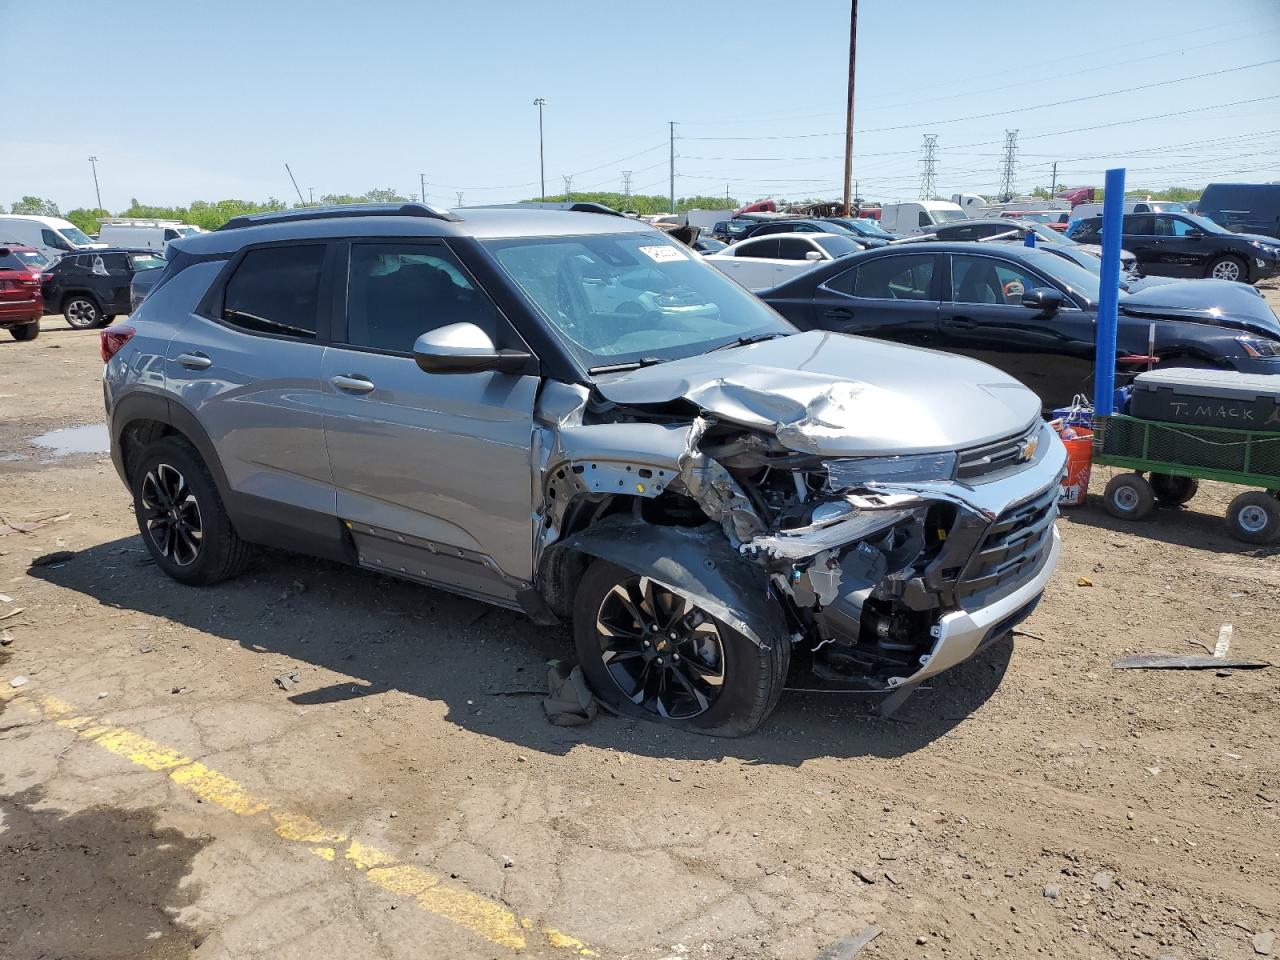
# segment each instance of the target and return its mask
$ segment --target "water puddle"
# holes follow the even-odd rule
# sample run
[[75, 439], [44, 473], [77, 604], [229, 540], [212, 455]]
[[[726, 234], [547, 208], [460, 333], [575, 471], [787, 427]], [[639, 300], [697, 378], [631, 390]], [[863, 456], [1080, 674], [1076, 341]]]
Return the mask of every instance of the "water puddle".
[[47, 450], [57, 456], [65, 456], [75, 454], [92, 454], [109, 452], [109, 433], [105, 424], [92, 424], [81, 426], [58, 429], [31, 438], [31, 443]]

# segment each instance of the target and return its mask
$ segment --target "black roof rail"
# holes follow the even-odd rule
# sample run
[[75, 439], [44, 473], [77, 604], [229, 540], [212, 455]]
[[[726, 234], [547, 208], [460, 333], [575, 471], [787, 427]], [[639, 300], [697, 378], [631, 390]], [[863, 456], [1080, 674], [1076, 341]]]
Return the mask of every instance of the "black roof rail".
[[384, 216], [407, 216], [428, 218], [459, 223], [462, 219], [451, 212], [420, 203], [401, 203], [386, 203], [354, 204], [298, 208], [237, 216], [218, 227], [219, 231], [258, 225], [349, 217]]

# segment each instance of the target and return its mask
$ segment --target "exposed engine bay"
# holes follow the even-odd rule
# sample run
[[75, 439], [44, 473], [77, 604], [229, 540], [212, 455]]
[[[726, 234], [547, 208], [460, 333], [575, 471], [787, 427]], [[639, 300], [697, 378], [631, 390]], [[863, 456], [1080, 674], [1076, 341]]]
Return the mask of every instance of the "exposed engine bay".
[[[834, 402], [829, 393], [805, 405], [807, 420], [759, 428], [679, 404], [643, 409], [605, 401], [572, 387], [544, 399], [543, 498], [539, 550], [569, 545], [635, 569], [637, 539], [663, 540], [662, 528], [677, 528], [702, 539], [667, 539], [668, 554], [698, 550], [717, 538], [731, 549], [735, 587], [712, 587], [695, 581], [672, 584], [760, 643], [776, 642], [752, 613], [759, 598], [773, 606], [794, 652], [791, 687], [888, 692], [919, 681], [939, 648], [944, 617], [1005, 598], [1049, 563], [1062, 458], [1038, 417], [975, 465], [957, 451], [893, 457], [844, 457], [823, 453], [821, 404]], [[591, 537], [591, 528], [608, 516], [612, 538], [633, 544], [621, 549]], [[638, 526], [634, 537], [618, 537], [623, 519]], [[736, 596], [707, 596], [714, 590], [742, 591]], [[971, 482], [956, 479], [966, 465]]]

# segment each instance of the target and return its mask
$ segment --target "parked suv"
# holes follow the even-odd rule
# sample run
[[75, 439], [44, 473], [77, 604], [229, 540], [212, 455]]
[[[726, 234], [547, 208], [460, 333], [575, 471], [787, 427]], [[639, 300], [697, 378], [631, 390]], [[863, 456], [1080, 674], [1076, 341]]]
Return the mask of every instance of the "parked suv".
[[142, 248], [109, 248], [89, 253], [75, 253], [64, 256], [41, 276], [46, 314], [63, 314], [71, 326], [78, 329], [88, 329], [107, 325], [119, 314], [128, 314], [132, 309], [130, 289], [133, 279], [138, 272], [160, 269], [165, 265], [165, 258], [157, 251]]
[[41, 255], [29, 246], [0, 246], [0, 327], [8, 330], [14, 339], [25, 342], [34, 339], [39, 335], [39, 322], [43, 313], [38, 264], [44, 263]]
[[[1269, 236], [1234, 233], [1203, 217], [1185, 213], [1134, 213], [1123, 216], [1123, 246], [1134, 254], [1141, 274], [1174, 277], [1205, 277], [1253, 283], [1280, 274], [1280, 240]], [[1073, 223], [1066, 235], [1079, 242], [1101, 244], [1102, 217], [1094, 217]]]
[[596, 694], [617, 710], [712, 734], [743, 734], [772, 710], [793, 661], [805, 684], [886, 693], [890, 710], [920, 683], [1006, 635], [1039, 601], [1057, 558], [1056, 503], [1066, 455], [1031, 392], [992, 368], [967, 359], [823, 332], [802, 333], [689, 250], [643, 222], [594, 214], [512, 209], [467, 209], [465, 219], [420, 204], [308, 209], [234, 219], [219, 231], [173, 242], [166, 272], [127, 325], [103, 330], [104, 390], [114, 464], [132, 493], [142, 539], [159, 569], [186, 584], [212, 584], [243, 569], [250, 543], [271, 544], [331, 558], [522, 611], [541, 624], [571, 619], [578, 658]]

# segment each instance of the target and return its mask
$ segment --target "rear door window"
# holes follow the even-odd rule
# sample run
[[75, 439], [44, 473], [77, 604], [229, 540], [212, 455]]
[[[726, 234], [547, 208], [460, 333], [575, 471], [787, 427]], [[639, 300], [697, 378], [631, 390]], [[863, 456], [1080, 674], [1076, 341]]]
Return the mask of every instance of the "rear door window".
[[767, 238], [759, 241], [750, 240], [743, 242], [741, 246], [737, 248], [736, 256], [757, 258], [778, 259], [779, 240], [772, 238]]
[[778, 251], [776, 255], [779, 259], [792, 260], [805, 260], [808, 253], [817, 249], [808, 241], [799, 237], [781, 237], [778, 242]]
[[1150, 236], [1155, 235], [1155, 228], [1154, 217], [1149, 214], [1129, 214], [1124, 217], [1123, 226], [1123, 234], [1135, 236]]
[[322, 243], [294, 246], [278, 246], [252, 249], [246, 253], [227, 283], [223, 297], [222, 318], [228, 323], [249, 332], [314, 340], [317, 336], [320, 282], [326, 247]]
[[1046, 285], [1033, 275], [1011, 262], [988, 257], [956, 255], [952, 257], [952, 277], [953, 301], [957, 303], [1020, 305], [1024, 292]]
[[933, 299], [931, 292], [935, 259], [934, 255], [904, 255], [877, 258], [862, 264], [854, 272], [853, 295], [860, 298], [871, 299], [925, 301]]

